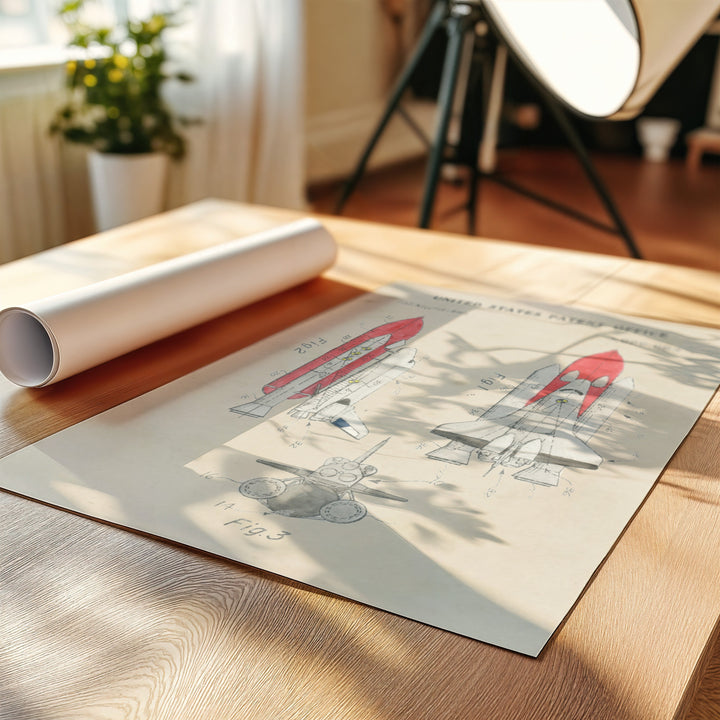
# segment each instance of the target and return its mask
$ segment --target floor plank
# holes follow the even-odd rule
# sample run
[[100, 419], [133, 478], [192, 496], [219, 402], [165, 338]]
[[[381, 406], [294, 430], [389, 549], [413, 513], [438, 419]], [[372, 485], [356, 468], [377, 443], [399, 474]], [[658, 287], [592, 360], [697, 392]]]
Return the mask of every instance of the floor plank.
[[[720, 271], [720, 163], [707, 162], [694, 173], [678, 158], [665, 163], [649, 163], [640, 158], [618, 155], [600, 155], [593, 157], [599, 173], [604, 180], [632, 233], [645, 259], [661, 262]], [[627, 254], [624, 243], [618, 236], [596, 229], [539, 204], [493, 182], [482, 181], [479, 192], [477, 235], [521, 242], [615, 255]], [[506, 149], [499, 152], [498, 169], [511, 179], [594, 217], [604, 223], [608, 221], [602, 206], [574, 156], [566, 150], [530, 149]], [[424, 181], [425, 159], [419, 159], [367, 174], [342, 212], [347, 217], [407, 226], [416, 226]], [[442, 181], [438, 190], [432, 224], [433, 229], [462, 233], [467, 233], [467, 217], [463, 207], [467, 200], [467, 184]], [[310, 189], [310, 201], [314, 212], [332, 213], [342, 183], [331, 183]]]

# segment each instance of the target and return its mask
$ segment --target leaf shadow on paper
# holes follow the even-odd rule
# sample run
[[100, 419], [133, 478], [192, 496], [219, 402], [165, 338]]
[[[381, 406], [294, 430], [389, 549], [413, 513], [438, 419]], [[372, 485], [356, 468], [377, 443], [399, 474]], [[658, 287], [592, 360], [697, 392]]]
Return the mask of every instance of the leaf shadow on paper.
[[[251, 707], [259, 716], [292, 718], [329, 717], [348, 707], [359, 717], [391, 717], [397, 720], [432, 720], [438, 716], [465, 717], [471, 707], [495, 718], [545, 717], [560, 709], [580, 717], [586, 712], [588, 699], [577, 687], [593, 689], [593, 711], [618, 720], [640, 720], [648, 715], [640, 694], [620, 692], [593, 660], [567, 642], [551, 644], [538, 660], [502, 651], [365, 607], [253, 568], [45, 508], [27, 518], [34, 505], [21, 498], [10, 498], [7, 506], [15, 547], [4, 563], [3, 605], [6, 618], [24, 618], [5, 638], [0, 676], [7, 691], [0, 700], [0, 714], [18, 720], [43, 720], [108, 713], [108, 705], [131, 707], [137, 716], [165, 719], [206, 715], [210, 708], [226, 717], [243, 716]], [[182, 674], [167, 674], [167, 666], [176, 668], [180, 657]], [[20, 652], [24, 661], [11, 660]]]

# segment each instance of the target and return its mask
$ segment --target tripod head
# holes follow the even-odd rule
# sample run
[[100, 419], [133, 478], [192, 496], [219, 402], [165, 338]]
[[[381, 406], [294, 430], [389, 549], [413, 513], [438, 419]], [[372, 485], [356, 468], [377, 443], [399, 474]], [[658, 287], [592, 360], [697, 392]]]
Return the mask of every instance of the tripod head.
[[483, 0], [444, 0], [447, 2], [449, 14], [457, 17], [462, 16], [475, 15], [479, 16], [483, 5]]

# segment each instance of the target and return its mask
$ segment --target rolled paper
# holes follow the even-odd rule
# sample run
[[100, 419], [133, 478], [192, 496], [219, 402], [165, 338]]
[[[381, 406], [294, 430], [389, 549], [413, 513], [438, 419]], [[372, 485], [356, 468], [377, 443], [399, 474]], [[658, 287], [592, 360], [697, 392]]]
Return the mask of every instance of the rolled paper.
[[333, 264], [337, 251], [334, 239], [320, 223], [312, 219], [304, 219], [274, 229], [205, 249], [76, 289], [0, 311], [0, 371], [11, 381], [24, 387], [42, 387], [56, 382], [143, 346], [314, 278]]

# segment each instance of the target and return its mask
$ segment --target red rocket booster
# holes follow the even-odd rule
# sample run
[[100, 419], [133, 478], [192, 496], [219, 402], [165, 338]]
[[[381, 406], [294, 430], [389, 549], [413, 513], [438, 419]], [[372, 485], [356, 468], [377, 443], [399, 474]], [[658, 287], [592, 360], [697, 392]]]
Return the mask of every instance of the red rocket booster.
[[[400, 320], [378, 326], [334, 348], [266, 385], [262, 389], [265, 394], [269, 394], [311, 371], [347, 353], [353, 353], [357, 355], [355, 359], [311, 384], [289, 397], [295, 399], [309, 396], [345, 377], [352, 374], [361, 367], [386, 354], [390, 346], [414, 337], [423, 326], [422, 316], [417, 318]], [[387, 335], [387, 339], [381, 344], [376, 346], [371, 341]], [[370, 348], [362, 348], [365, 343], [370, 343]]]
[[562, 371], [548, 384], [526, 403], [526, 406], [535, 402], [568, 384], [572, 380], [562, 380], [564, 376], [574, 372], [578, 373], [577, 378], [587, 380], [592, 383], [604, 377], [605, 382], [596, 386], [590, 385], [577, 416], [582, 415], [602, 393], [606, 391], [621, 372], [624, 366], [623, 360], [619, 353], [615, 350], [583, 357], [575, 361]]

